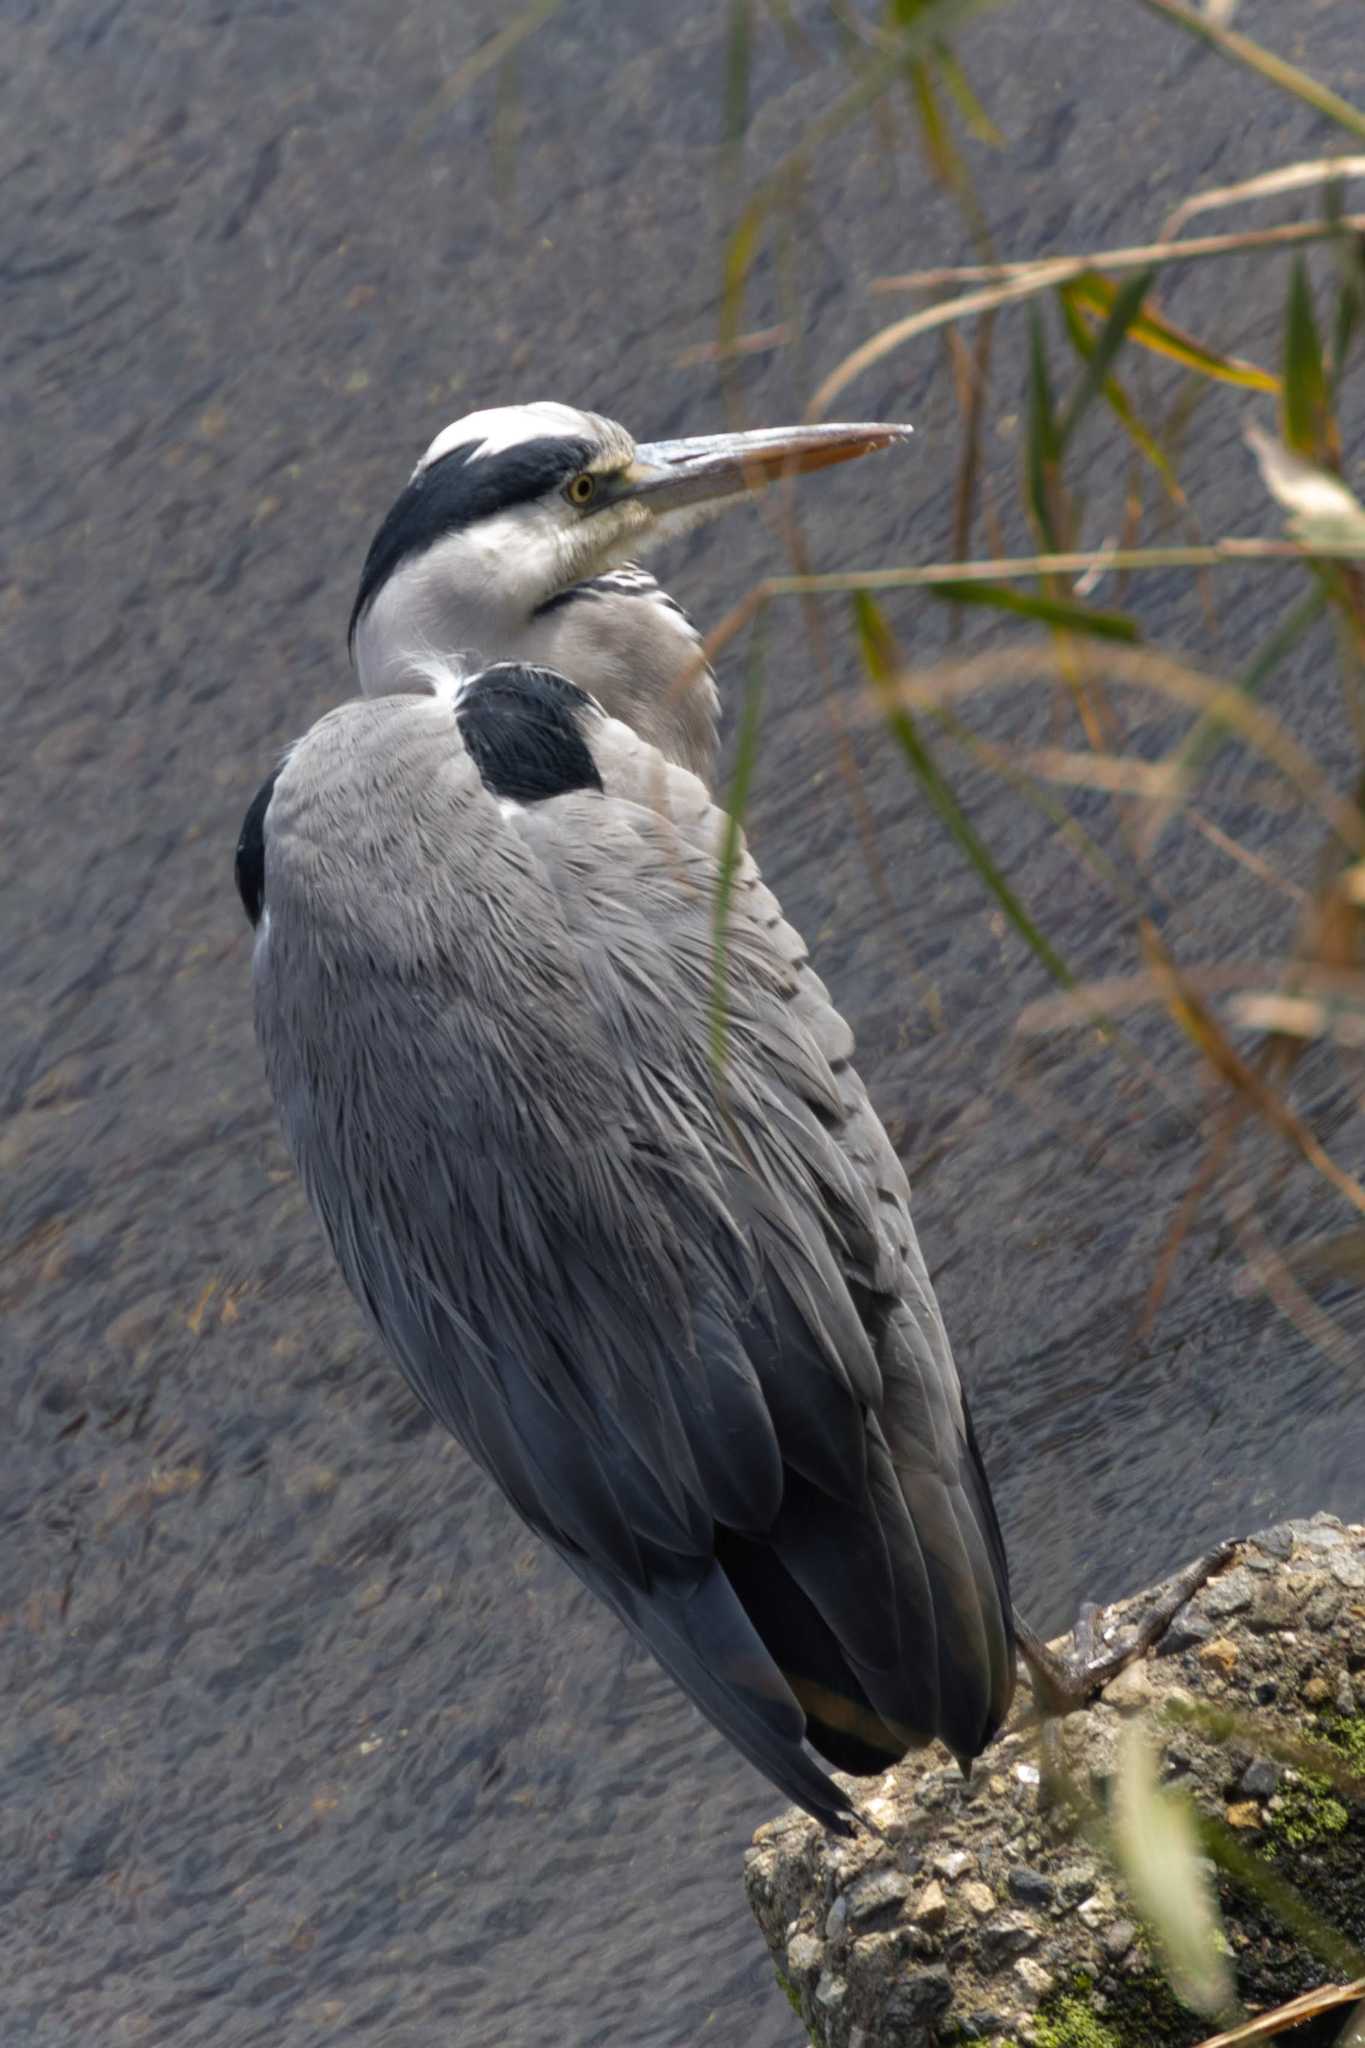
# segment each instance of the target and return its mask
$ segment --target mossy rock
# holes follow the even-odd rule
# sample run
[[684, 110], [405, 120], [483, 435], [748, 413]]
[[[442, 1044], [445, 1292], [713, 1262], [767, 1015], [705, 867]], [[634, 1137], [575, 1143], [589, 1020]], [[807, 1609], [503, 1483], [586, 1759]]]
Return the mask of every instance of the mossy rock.
[[[1036, 1735], [1016, 1726], [988, 1751], [968, 1784], [933, 1750], [872, 1785], [849, 1783], [878, 1829], [840, 1842], [797, 1813], [759, 1832], [746, 1869], [747, 1890], [793, 2004], [818, 2048], [1194, 2048], [1217, 2024], [1180, 2006], [1162, 1977], [1156, 1945], [1074, 1808], [1042, 1796]], [[1252, 2010], [1278, 2005], [1335, 1973], [1316, 1936], [1311, 1949], [1286, 1919], [1285, 1885], [1293, 1886], [1349, 1976], [1365, 1943], [1365, 1531], [1322, 1517], [1251, 1538], [1187, 1610], [1159, 1654], [1125, 1673], [1094, 1706], [1062, 1722], [1053, 1745], [1082, 1809], [1103, 1813], [1126, 1720], [1144, 1716], [1166, 1780], [1182, 1787], [1211, 1826], [1209, 1845], [1222, 1861], [1216, 1883], [1239, 2001]], [[1295, 2031], [1296, 2048], [1336, 2040], [1339, 2014]], [[1146, 1605], [1150, 1592], [1112, 1609], [1104, 1620], [1121, 1631], [1126, 1609]]]

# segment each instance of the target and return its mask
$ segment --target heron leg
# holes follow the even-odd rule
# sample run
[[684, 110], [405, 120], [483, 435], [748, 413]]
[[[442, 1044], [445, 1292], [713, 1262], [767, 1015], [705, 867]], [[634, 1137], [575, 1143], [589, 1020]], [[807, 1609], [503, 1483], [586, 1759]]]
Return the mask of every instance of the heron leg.
[[1158, 1598], [1152, 1601], [1112, 1648], [1098, 1649], [1094, 1625], [1098, 1610], [1092, 1605], [1083, 1606], [1073, 1633], [1071, 1653], [1054, 1652], [1016, 1612], [1014, 1619], [1019, 1651], [1029, 1672], [1038, 1718], [1045, 1720], [1064, 1716], [1087, 1706], [1107, 1683], [1150, 1650], [1161, 1638], [1187, 1602], [1235, 1554], [1236, 1542], [1224, 1542], [1202, 1556], [1173, 1579]]

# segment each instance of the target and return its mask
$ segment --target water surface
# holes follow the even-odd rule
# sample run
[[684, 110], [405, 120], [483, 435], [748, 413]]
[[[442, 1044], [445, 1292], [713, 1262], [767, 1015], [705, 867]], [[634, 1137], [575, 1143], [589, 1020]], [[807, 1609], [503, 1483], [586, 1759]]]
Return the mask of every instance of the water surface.
[[[791, 2044], [795, 2030], [740, 1898], [741, 1847], [774, 1800], [520, 1527], [360, 1334], [275, 1137], [249, 1023], [247, 933], [231, 888], [231, 852], [243, 808], [280, 747], [348, 689], [343, 628], [368, 533], [436, 427], [474, 405], [553, 395], [611, 412], [651, 439], [724, 419], [718, 373], [679, 359], [716, 330], [725, 10], [581, 0], [524, 49], [500, 155], [491, 84], [421, 122], [435, 91], [504, 21], [494, 0], [240, 6], [52, 0], [6, 9], [4, 380], [3, 1116], [5, 1333], [2, 1944], [7, 2043], [509, 2048]], [[1188, 1116], [1075, 1040], [1022, 1057], [1011, 1020], [1043, 986], [883, 747], [858, 740], [890, 901], [868, 877], [807, 636], [793, 611], [774, 621], [754, 843], [859, 1032], [864, 1070], [915, 1174], [919, 1223], [980, 1420], [1025, 1603], [1048, 1626], [1181, 1560], [1209, 1538], [1293, 1511], [1359, 1509], [1360, 1385], [1240, 1284], [1244, 1264], [1219, 1203], [1205, 1210], [1153, 1338], [1133, 1337], [1154, 1254], [1201, 1153]], [[999, 245], [1021, 254], [1145, 238], [1184, 191], [1325, 146], [1325, 130], [1132, 10], [1009, 9], [969, 39], [971, 74], [1012, 144], [980, 170]], [[754, 421], [781, 421], [874, 318], [868, 277], [967, 252], [914, 154], [861, 129], [829, 151], [794, 245], [803, 341], [747, 363], [739, 390]], [[936, 343], [892, 359], [856, 390], [856, 413], [916, 419], [914, 451], [814, 482], [804, 499], [810, 548], [824, 566], [935, 558], [947, 544], [954, 411]], [[1083, 972], [1113, 971], [1130, 957], [1110, 904], [1000, 784], [972, 770], [960, 788]], [[1281, 944], [1293, 911], [1191, 832], [1169, 850], [1170, 930], [1198, 951]], [[816, 6], [807, 54], [761, 39], [745, 174], [761, 177], [839, 89]], [[761, 519], [746, 510], [663, 565], [671, 588], [706, 622], [781, 558]], [[1231, 405], [1196, 415], [1189, 469], [1211, 527], [1268, 530]], [[1279, 306], [1262, 273], [1232, 266], [1180, 280], [1177, 312], [1273, 358]], [[1307, 881], [1319, 837], [1227, 772], [1224, 822]], [[1299, 731], [1344, 770], [1325, 636], [1276, 689]], [[1270, 1147], [1248, 1147], [1270, 1230], [1288, 1244], [1339, 1219], [1310, 1175], [1269, 1180]], [[1346, 92], [1362, 90], [1356, 10], [1315, 8], [1312, 59]], [[1224, 611], [1214, 651], [1231, 663], [1257, 643], [1290, 593], [1269, 578]], [[1144, 594], [1150, 631], [1174, 644], [1207, 632], [1194, 593], [1174, 576]], [[1352, 1078], [1321, 1061], [1302, 1095], [1350, 1163]], [[992, 705], [986, 729], [1009, 745], [1049, 733], [1047, 709], [1017, 696]], [[892, 607], [908, 645], [941, 645], [945, 619], [924, 603]], [[988, 446], [1002, 518], [1015, 516], [1009, 424]], [[780, 268], [765, 260], [750, 311], [756, 327], [783, 311]], [[1095, 460], [1093, 538], [1123, 483]]]

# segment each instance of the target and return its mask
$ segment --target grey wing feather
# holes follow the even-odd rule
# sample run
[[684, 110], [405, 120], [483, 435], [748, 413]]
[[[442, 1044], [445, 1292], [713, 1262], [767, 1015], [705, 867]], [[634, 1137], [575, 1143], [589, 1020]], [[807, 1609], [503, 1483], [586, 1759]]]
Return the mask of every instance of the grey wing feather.
[[[768, 1314], [738, 1324], [775, 1427], [785, 1471], [783, 1504], [762, 1538], [768, 1566], [790, 1576], [836, 1638], [871, 1703], [898, 1739], [941, 1733], [960, 1754], [975, 1754], [1006, 1711], [1014, 1677], [1004, 1549], [937, 1304], [911, 1223], [906, 1176], [851, 1064], [853, 1037], [743, 848], [733, 883], [727, 978], [732, 988], [726, 1136], [742, 1150], [742, 1185], [727, 1192], [760, 1256]], [[714, 968], [711, 934], [714, 874], [728, 822], [697, 779], [667, 764], [629, 729], [612, 723], [595, 747], [606, 791], [670, 873], [669, 902], [642, 906], [653, 947], [686, 982], [667, 991], [678, 1066], [707, 1046]], [[524, 822], [552, 874], [562, 824], [549, 810]], [[598, 902], [579, 929], [580, 943], [620, 945], [620, 935]], [[635, 901], [644, 881], [637, 871], [628, 885]], [[580, 895], [565, 907], [571, 919], [584, 908]]]
[[[723, 820], [700, 783], [612, 724], [595, 741], [605, 792], [568, 794], [502, 818], [458, 758], [430, 795], [433, 714], [423, 711], [412, 746], [390, 734], [375, 754], [418, 822], [404, 887], [361, 944], [319, 903], [332, 878], [308, 860], [309, 761], [290, 760], [271, 801], [267, 875], [275, 932], [257, 971], [260, 1030], [295, 1154], [344, 1270], [421, 1397], [497, 1479], [521, 1514], [624, 1619], [714, 1722], [789, 1795], [834, 1826], [847, 1801], [801, 1749], [802, 1731], [836, 1765], [871, 1771], [936, 1733], [964, 1757], [982, 1748], [1007, 1708], [1014, 1663], [1003, 1549], [949, 1351], [911, 1224], [904, 1174], [850, 1064], [852, 1038], [746, 854], [738, 870], [728, 937], [726, 1067], [720, 1084], [711, 1057], [713, 885]], [[325, 1001], [338, 1021], [335, 1071], [318, 1071], [301, 1021]], [[364, 826], [350, 825], [350, 854], [364, 869]]]

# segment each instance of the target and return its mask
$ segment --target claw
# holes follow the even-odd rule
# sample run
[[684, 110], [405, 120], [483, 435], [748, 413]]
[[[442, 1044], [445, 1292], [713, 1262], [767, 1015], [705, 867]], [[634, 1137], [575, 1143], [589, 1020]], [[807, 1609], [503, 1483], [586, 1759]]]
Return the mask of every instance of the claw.
[[1114, 1650], [1097, 1654], [1095, 1647], [1095, 1618], [1099, 1610], [1089, 1603], [1082, 1608], [1073, 1634], [1074, 1650], [1070, 1656], [1056, 1653], [1016, 1614], [1015, 1627], [1019, 1649], [1030, 1674], [1038, 1719], [1061, 1717], [1089, 1705], [1102, 1688], [1133, 1662], [1147, 1653], [1161, 1638], [1191, 1597], [1232, 1558], [1237, 1548], [1235, 1541], [1226, 1541], [1204, 1555], [1176, 1577]]

